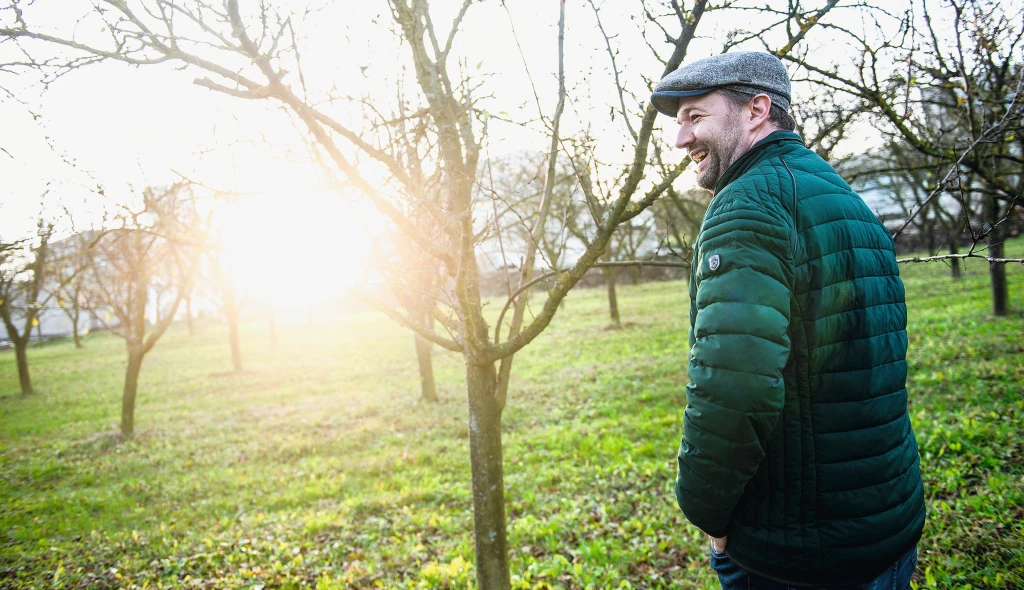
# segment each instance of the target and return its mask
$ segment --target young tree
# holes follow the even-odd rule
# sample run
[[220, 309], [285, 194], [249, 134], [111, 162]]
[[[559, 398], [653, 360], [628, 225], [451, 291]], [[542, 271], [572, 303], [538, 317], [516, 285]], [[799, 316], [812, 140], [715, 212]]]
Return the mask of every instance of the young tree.
[[90, 297], [94, 291], [87, 283], [89, 275], [87, 271], [91, 263], [93, 251], [90, 247], [95, 232], [80, 232], [51, 244], [52, 253], [46, 288], [55, 294], [57, 306], [62, 310], [71, 323], [74, 346], [79, 349], [83, 348], [81, 341], [81, 320], [95, 307]]
[[[178, 308], [192, 284], [198, 271], [202, 242], [195, 229], [182, 222], [182, 213], [190, 190], [186, 183], [177, 183], [165, 189], [146, 188], [142, 195], [142, 208], [136, 211], [127, 209], [119, 215], [120, 227], [102, 232], [92, 246], [95, 252], [90, 270], [90, 284], [95, 290], [95, 300], [101, 309], [108, 310], [113, 316], [109, 322], [104, 316], [103, 322], [110, 331], [125, 339], [128, 355], [122, 399], [121, 434], [130, 438], [135, 432], [135, 411], [139, 376], [144, 358], [152, 349], [174, 319]], [[162, 305], [153, 299], [155, 276], [163, 260], [171, 261], [164, 278], [169, 296]]]
[[[583, 245], [588, 246], [601, 226], [601, 220], [607, 208], [615, 201], [617, 188], [630, 169], [625, 168], [614, 171], [613, 167], [599, 162], [596, 158], [592, 138], [583, 137], [581, 141], [575, 142], [569, 168], [580, 189], [582, 206], [574, 208], [571, 215], [566, 215], [568, 231]], [[621, 328], [621, 321], [616, 288], [620, 267], [615, 264], [636, 261], [637, 265], [630, 268], [633, 284], [637, 284], [643, 267], [640, 258], [646, 247], [657, 257], [659, 248], [651, 248], [655, 216], [652, 209], [621, 223], [611, 238], [602, 258], [601, 267], [607, 293], [611, 326], [615, 328]], [[601, 170], [613, 172], [608, 179], [602, 179]], [[675, 190], [671, 185], [666, 187], [664, 195], [671, 195]], [[680, 261], [677, 266], [687, 266], [689, 261]], [[665, 169], [662, 173], [671, 173]]]
[[[445, 242], [449, 240], [439, 205], [442, 198], [444, 168], [430, 155], [435, 148], [436, 140], [425, 126], [422, 114], [408, 112], [405, 84], [399, 83], [395, 116], [384, 117], [372, 100], [362, 100], [362, 106], [373, 123], [372, 128], [388, 137], [389, 150], [393, 155], [393, 167], [401, 171], [405, 178], [401, 190], [407, 195], [410, 207], [406, 211], [411, 223], [432, 239]], [[435, 334], [436, 317], [439, 313], [438, 302], [445, 273], [437, 259], [428, 253], [408, 234], [397, 232], [375, 244], [376, 267], [382, 279], [386, 299], [404, 313], [405, 317], [423, 332]], [[421, 398], [428, 402], [438, 403], [436, 383], [434, 375], [432, 341], [417, 331], [413, 331], [413, 342], [420, 379]], [[361, 293], [364, 300], [372, 299], [365, 293]]]
[[240, 345], [239, 326], [239, 321], [241, 309], [241, 303], [238, 299], [230, 271], [226, 272], [219, 252], [212, 250], [206, 253], [210, 266], [213, 290], [216, 294], [219, 302], [219, 307], [227, 322], [229, 330], [229, 339], [233, 371], [239, 374], [243, 369]]
[[48, 291], [44, 289], [50, 269], [50, 245], [55, 226], [40, 219], [37, 225], [36, 235], [31, 239], [8, 242], [0, 241], [0, 317], [15, 349], [17, 370], [22, 394], [28, 395], [34, 392], [30, 377], [27, 350], [33, 328], [39, 327], [39, 316], [45, 305], [51, 300], [62, 285]]
[[[366, 298], [389, 316], [436, 345], [462, 354], [466, 372], [477, 578], [480, 589], [510, 588], [504, 499], [501, 416], [506, 403], [513, 358], [550, 325], [568, 291], [600, 261], [618, 227], [644, 213], [680, 175], [690, 160], [683, 158], [664, 175], [644, 181], [657, 112], [647, 105], [631, 125], [630, 161], [587, 246], [566, 269], [562, 270], [533, 317], [527, 319], [525, 289], [542, 277], [533, 278], [539, 233], [546, 227], [561, 142], [560, 122], [567, 103], [564, 60], [565, 2], [559, 2], [557, 88], [553, 111], [545, 111], [537, 100], [546, 137], [548, 168], [541, 204], [519, 274], [519, 289], [509, 297], [512, 317], [490, 325], [480, 291], [477, 249], [488, 230], [485, 220], [492, 203], [474, 202], [481, 155], [492, 116], [478, 105], [478, 97], [486, 94], [456, 51], [456, 40], [473, 0], [465, 0], [449, 26], [439, 30], [426, 0], [390, 0], [387, 6], [417, 88], [395, 116], [407, 118], [418, 129], [417, 154], [440, 172], [437, 191], [422, 191], [420, 181], [404, 164], [408, 151], [391, 140], [394, 120], [379, 118], [373, 132], [361, 132], [344, 123], [343, 97], [311, 93], [292, 19], [263, 2], [243, 15], [236, 0], [216, 6], [203, 0], [139, 0], [143, 10], [134, 10], [123, 2], [111, 3], [90, 16], [103, 20], [114, 42], [99, 47], [39, 30], [20, 8], [0, 32], [0, 38], [14, 39], [28, 55], [57, 49], [71, 53], [47, 59], [41, 56], [31, 63], [55, 75], [103, 59], [141, 65], [170, 62], [201, 73], [196, 83], [217, 92], [244, 99], [277, 101], [295, 115], [332, 170], [358, 190], [441, 270], [442, 287], [435, 316], [444, 333], [432, 332], [379, 296]], [[688, 11], [672, 0], [651, 17], [664, 33], [659, 66], [651, 71], [651, 80], [665, 76], [680, 66], [707, 8], [707, 0], [697, 0]], [[789, 31], [782, 54], [790, 50], [838, 1], [831, 0], [815, 11], [802, 11], [796, 4], [776, 25]], [[387, 179], [372, 183], [355, 163], [355, 154], [375, 162]]]
[[572, 253], [582, 251], [584, 245], [573, 237], [569, 225], [580, 215], [583, 205], [579, 185], [566, 156], [560, 155], [556, 164], [555, 176], [550, 195], [546, 200], [548, 154], [540, 152], [515, 152], [504, 156], [488, 158], [482, 166], [481, 180], [477, 189], [477, 199], [490, 205], [491, 212], [482, 212], [487, 221], [480, 248], [484, 253], [481, 264], [493, 267], [498, 288], [491, 286], [491, 291], [502, 291], [510, 297], [520, 285], [519, 271], [523, 268], [527, 251], [534, 242], [534, 229], [545, 207], [548, 211], [543, 228], [537, 225], [535, 271], [547, 273], [566, 268]]
[[[568, 219], [568, 229], [577, 240], [588, 246], [592, 243], [593, 237], [601, 228], [601, 221], [608, 206], [615, 202], [615, 191], [628, 169], [620, 170], [618, 176], [606, 183], [601, 183], [599, 172], [601, 167], [590, 161], [588, 157], [592, 157], [592, 151], [587, 150], [582, 158], [578, 152], [572, 158], [572, 169], [578, 179], [586, 206], [578, 209], [575, 216]], [[636, 219], [624, 222], [610, 239], [601, 259], [604, 264], [601, 268], [606, 287], [611, 324], [612, 328], [621, 328], [621, 323], [616, 286], [618, 268], [607, 264], [619, 259], [622, 249], [624, 234]]]
[[[401, 240], [397, 256], [398, 260], [383, 267], [388, 269], [387, 282], [393, 303], [400, 308], [408, 319], [426, 333], [435, 333], [435, 316], [440, 287], [438, 271], [429, 257], [424, 256], [420, 249], [406, 240]], [[418, 332], [413, 332], [413, 341], [420, 381], [420, 392], [423, 400], [436, 403], [438, 399], [433, 367], [432, 342]]]

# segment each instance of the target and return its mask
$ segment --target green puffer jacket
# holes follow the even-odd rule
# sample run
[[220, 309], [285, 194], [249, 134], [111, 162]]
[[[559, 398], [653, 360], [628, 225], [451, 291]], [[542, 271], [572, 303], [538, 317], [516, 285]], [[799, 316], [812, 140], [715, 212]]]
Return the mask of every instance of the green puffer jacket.
[[678, 503], [690, 522], [714, 537], [728, 536], [727, 554], [744, 569], [794, 585], [838, 585], [859, 583], [876, 576], [919, 541], [925, 516], [918, 450], [908, 417], [906, 305], [891, 237], [868, 207], [825, 161], [804, 146], [798, 134], [777, 131], [754, 146], [725, 172], [705, 217], [695, 248], [691, 277], [689, 380], [676, 487]]

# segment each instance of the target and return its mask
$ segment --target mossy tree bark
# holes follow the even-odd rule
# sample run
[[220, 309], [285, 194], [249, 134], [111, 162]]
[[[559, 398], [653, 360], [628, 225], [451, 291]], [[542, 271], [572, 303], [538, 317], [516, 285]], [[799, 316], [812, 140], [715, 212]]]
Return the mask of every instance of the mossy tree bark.
[[467, 364], [467, 380], [469, 411], [469, 428], [474, 516], [474, 536], [478, 584], [480, 588], [503, 590], [510, 588], [504, 493], [501, 422], [502, 408], [496, 394], [497, 374], [493, 364], [481, 365]]

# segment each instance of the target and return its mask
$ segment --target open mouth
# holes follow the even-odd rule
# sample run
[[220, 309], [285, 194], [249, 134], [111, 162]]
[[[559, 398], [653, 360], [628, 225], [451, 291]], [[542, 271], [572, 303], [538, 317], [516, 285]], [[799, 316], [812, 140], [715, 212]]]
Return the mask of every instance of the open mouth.
[[698, 150], [700, 151], [691, 152], [690, 155], [692, 161], [699, 164], [706, 158], [708, 154], [708, 150]]

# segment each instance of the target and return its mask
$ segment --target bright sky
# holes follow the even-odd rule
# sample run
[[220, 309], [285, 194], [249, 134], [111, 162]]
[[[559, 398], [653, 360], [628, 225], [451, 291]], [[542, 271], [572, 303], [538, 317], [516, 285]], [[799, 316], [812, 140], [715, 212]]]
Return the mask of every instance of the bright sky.
[[[93, 65], [62, 78], [42, 93], [30, 76], [0, 77], [0, 85], [14, 92], [24, 104], [7, 99], [0, 102], [0, 120], [4, 120], [0, 157], [0, 233], [4, 238], [29, 232], [41, 210], [48, 216], [64, 206], [73, 213], [76, 230], [100, 224], [103, 212], [130, 201], [133, 189], [173, 181], [178, 173], [213, 187], [243, 194], [227, 223], [239, 283], [254, 292], [265, 291], [281, 277], [305, 281], [314, 292], [330, 294], [365, 274], [367, 242], [382, 229], [382, 222], [361, 197], [342, 193], [312, 164], [301, 134], [277, 103], [231, 98], [192, 84], [197, 72], [160, 65], [134, 68], [115, 63]], [[392, 34], [385, 2], [326, 2], [322, 11], [296, 25], [302, 36], [304, 74], [314, 94], [336, 88], [342, 94], [374, 96], [382, 109], [393, 103], [400, 64], [409, 61]], [[621, 116], [610, 117], [611, 106], [617, 104], [606, 51], [588, 4], [570, 1], [567, 8], [566, 63], [570, 101], [562, 126], [567, 134], [586, 128], [599, 139], [600, 158], [615, 165], [632, 159]], [[493, 0], [471, 7], [455, 50], [465, 68], [484, 84], [480, 92], [484, 108], [520, 121], [536, 120], [537, 106], [504, 8]], [[554, 111], [557, 3], [546, 0], [508, 2], [537, 95], [546, 114]], [[644, 100], [647, 92], [640, 75], [655, 77], [661, 72], [639, 33], [639, 3], [605, 0], [601, 18], [619, 51], [617, 57], [624, 83]], [[25, 7], [26, 19], [39, 30], [70, 34], [77, 15], [87, 13], [91, 3], [78, 0], [54, 0]], [[489, 151], [493, 155], [517, 151], [547, 149], [543, 127], [534, 122], [521, 126], [493, 122]], [[693, 59], [719, 53], [725, 32], [743, 24], [709, 12], [689, 53]], [[434, 19], [443, 35], [459, 1], [434, 0]], [[102, 39], [100, 23], [87, 19], [74, 28], [78, 40]], [[356, 110], [341, 106], [330, 112], [356, 129], [363, 123]], [[668, 140], [675, 134], [675, 124], [662, 117], [660, 133]], [[288, 289], [282, 286], [272, 294], [275, 300], [289, 300]], [[104, 197], [86, 189], [98, 182], [106, 188]], [[55, 151], [77, 162], [77, 169], [66, 165]], [[374, 183], [380, 176], [366, 166], [366, 176]], [[627, 108], [635, 108], [637, 101], [627, 98]]]

